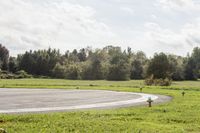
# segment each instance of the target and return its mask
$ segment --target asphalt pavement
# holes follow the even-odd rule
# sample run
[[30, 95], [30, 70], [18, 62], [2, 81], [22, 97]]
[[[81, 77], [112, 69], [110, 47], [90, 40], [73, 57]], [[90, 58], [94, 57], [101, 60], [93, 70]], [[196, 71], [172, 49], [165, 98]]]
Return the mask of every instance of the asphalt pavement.
[[153, 104], [156, 104], [170, 101], [172, 98], [168, 96], [139, 93], [121, 92], [110, 91], [100, 90], [74, 90], [52, 89], [20, 89], [14, 88], [10, 89], [6, 88], [0, 88], [0, 113], [6, 114], [13, 113], [40, 113], [64, 111], [73, 111], [89, 109], [105, 109], [125, 107], [143, 105], [147, 106], [148, 105], [147, 101], [150, 96], [153, 101]]

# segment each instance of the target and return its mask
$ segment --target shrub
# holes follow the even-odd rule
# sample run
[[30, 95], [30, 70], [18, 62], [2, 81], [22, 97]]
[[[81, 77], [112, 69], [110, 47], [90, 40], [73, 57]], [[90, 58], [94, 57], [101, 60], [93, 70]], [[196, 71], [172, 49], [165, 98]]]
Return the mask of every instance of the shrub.
[[146, 85], [151, 86], [153, 85], [158, 86], [170, 86], [172, 82], [173, 81], [167, 78], [163, 79], [154, 79], [152, 75], [151, 77], [146, 79], [145, 82]]
[[0, 79], [15, 79], [26, 78], [30, 78], [33, 76], [26, 73], [26, 72], [22, 70], [15, 73], [16, 74], [10, 73], [7, 71], [1, 71], [0, 69]]
[[6, 80], [7, 79], [14, 79], [15, 77], [15, 75], [13, 74], [7, 74]]
[[81, 70], [81, 68], [77, 65], [79, 64], [73, 64], [69, 65], [66, 69], [67, 79], [78, 80], [76, 79], [81, 79], [81, 74], [80, 76]]
[[66, 78], [67, 77], [66, 70], [66, 66], [64, 66], [59, 63], [57, 63], [53, 69], [52, 72], [52, 76], [56, 78]]
[[32, 75], [30, 75], [26, 72], [23, 70], [19, 70], [21, 71], [18, 71], [14, 74], [16, 74], [15, 77], [16, 78], [18, 79], [23, 78], [32, 78]]
[[145, 84], [149, 86], [150, 86], [154, 84], [154, 79], [150, 77], [150, 78], [145, 79]]

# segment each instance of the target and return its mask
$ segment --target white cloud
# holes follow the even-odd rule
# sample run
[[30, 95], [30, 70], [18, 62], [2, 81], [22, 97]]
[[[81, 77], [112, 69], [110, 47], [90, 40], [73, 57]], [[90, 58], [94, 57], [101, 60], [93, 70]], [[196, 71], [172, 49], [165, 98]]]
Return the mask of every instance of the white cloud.
[[183, 51], [187, 50], [189, 52], [193, 47], [200, 46], [200, 19], [198, 19], [193, 23], [188, 23], [184, 25], [183, 26], [180, 31], [174, 31], [170, 29], [164, 28], [162, 28], [159, 24], [155, 23], [146, 23], [145, 26], [147, 29], [145, 35], [147, 39], [152, 44], [154, 44], [154, 46], [159, 48], [162, 51], [167, 51], [171, 53], [176, 53], [182, 55], [183, 55]]
[[100, 42], [103, 40], [107, 40], [113, 37], [114, 35], [106, 24], [97, 20], [95, 17], [95, 10], [90, 7], [72, 4], [65, 1], [59, 1], [53, 0], [49, 1], [19, 0], [8, 0], [4, 1], [0, 1], [0, 42], [7, 46], [12, 52], [18, 53], [25, 50], [32, 49], [45, 48], [49, 46], [59, 48], [63, 50], [69, 48], [75, 48], [74, 45], [81, 46], [80, 42], [84, 44], [90, 44], [96, 42]]
[[12, 54], [20, 53], [26, 50], [46, 48], [50, 46], [54, 48], [58, 48], [62, 50], [85, 47], [89, 45], [95, 48], [100, 48], [106, 45], [118, 45], [124, 48], [130, 46], [135, 50], [144, 50], [148, 55], [152, 55], [154, 52], [161, 51], [184, 55], [192, 48], [199, 45], [200, 32], [200, 20], [196, 20], [200, 17], [200, 0], [157, 0], [153, 1], [147, 0], [107, 0], [103, 1], [95, 0], [0, 0], [0, 43], [2, 43], [8, 47]]
[[153, 13], [150, 17], [153, 19], [157, 19], [158, 17], [154, 14]]
[[130, 14], [134, 14], [134, 10], [132, 8], [126, 7], [122, 7], [119, 9], [125, 12]]
[[159, 6], [161, 6], [166, 10], [170, 11], [171, 9], [181, 11], [187, 11], [196, 10], [200, 10], [200, 4], [197, 2], [193, 0], [158, 0], [159, 4]]

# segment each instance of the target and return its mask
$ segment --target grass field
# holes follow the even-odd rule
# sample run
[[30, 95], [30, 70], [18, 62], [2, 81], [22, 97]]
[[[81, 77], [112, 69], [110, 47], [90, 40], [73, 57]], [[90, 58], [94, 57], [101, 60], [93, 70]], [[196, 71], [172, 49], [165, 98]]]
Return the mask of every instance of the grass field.
[[[139, 92], [140, 85], [144, 87], [143, 92], [148, 93], [161, 94], [173, 96], [173, 100], [171, 102], [159, 105], [153, 106], [152, 108], [144, 107], [133, 107], [117, 109], [103, 110], [97, 110], [83, 111], [60, 113], [36, 114], [12, 115], [0, 115], [0, 128], [4, 128], [9, 133], [63, 133], [67, 132], [84, 133], [93, 133], [97, 132], [102, 133], [107, 133], [111, 132], [116, 133], [120, 132], [121, 133], [158, 133], [196, 133], [200, 132], [200, 81], [194, 81], [174, 82], [172, 86], [168, 87], [148, 87], [143, 85], [143, 81], [128, 81], [122, 82], [100, 81], [80, 81], [62, 80], [40, 79], [26, 79], [22, 80], [0, 80], [0, 87], [11, 88], [51, 88], [74, 89], [98, 89], [122, 91]], [[187, 94], [183, 98], [181, 94], [184, 89]]]

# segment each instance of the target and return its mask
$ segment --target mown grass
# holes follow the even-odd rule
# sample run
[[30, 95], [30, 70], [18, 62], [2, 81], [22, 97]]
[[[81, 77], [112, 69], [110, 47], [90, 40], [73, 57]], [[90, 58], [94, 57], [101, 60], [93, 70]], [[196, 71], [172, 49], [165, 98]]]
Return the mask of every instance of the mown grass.
[[[151, 93], [169, 95], [173, 97], [173, 100], [171, 102], [159, 105], [155, 105], [151, 108], [145, 107], [133, 107], [117, 109], [103, 110], [96, 110], [80, 111], [61, 113], [35, 114], [13, 115], [0, 115], [0, 128], [4, 128], [10, 133], [63, 133], [67, 132], [84, 133], [93, 133], [97, 132], [102, 133], [107, 133], [111, 132], [116, 133], [120, 132], [121, 133], [157, 133], [155, 132], [164, 133], [196, 133], [200, 132], [200, 81], [186, 81], [182, 82], [174, 82], [172, 86], [168, 87], [150, 87], [144, 86], [143, 92], [147, 93]], [[51, 88], [74, 89], [98, 89], [122, 91], [139, 92], [140, 86], [143, 86], [143, 81], [128, 81], [122, 82], [100, 81], [78, 81], [62, 80], [40, 79], [27, 79], [23, 80], [0, 80], [0, 87], [19, 88]], [[181, 94], [184, 89], [187, 94], [183, 98]]]

